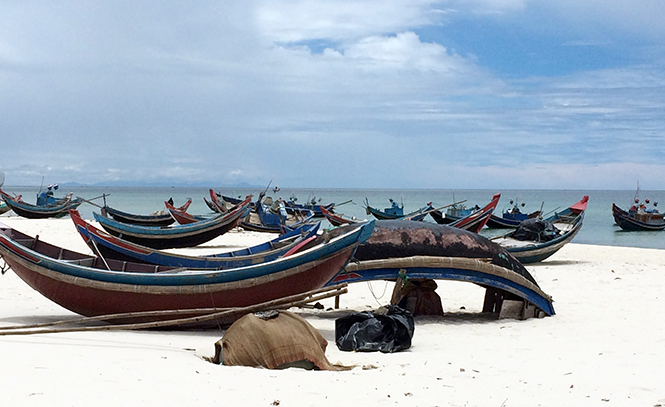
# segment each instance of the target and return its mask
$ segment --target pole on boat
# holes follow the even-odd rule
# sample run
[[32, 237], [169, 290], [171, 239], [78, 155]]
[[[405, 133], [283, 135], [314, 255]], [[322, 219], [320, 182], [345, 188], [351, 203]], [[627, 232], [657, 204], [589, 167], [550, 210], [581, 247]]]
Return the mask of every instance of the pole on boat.
[[259, 201], [261, 200], [264, 195], [265, 197], [265, 195], [271, 184], [273, 180], [271, 179], [267, 186], [264, 190], [264, 191], [260, 193], [259, 197]]
[[456, 205], [466, 202], [468, 200], [463, 200], [461, 201], [455, 202], [451, 204], [445, 205], [439, 208], [433, 210], [439, 210], [443, 209]]
[[423, 212], [427, 214], [429, 214], [427, 213], [438, 211], [442, 209], [448, 208], [448, 207], [460, 204], [465, 202], [468, 200], [464, 200], [462, 201], [454, 202], [454, 203], [446, 205], [433, 209]]
[[337, 204], [335, 204], [334, 207], [344, 205], [350, 203], [354, 202], [352, 201], [354, 200], [348, 200], [341, 203]]
[[550, 211], [542, 216], [544, 218], [546, 216], [556, 212], [561, 206], [559, 206], [554, 209]]
[[[106, 206], [106, 196], [110, 196], [110, 194], [103, 194], [99, 196], [93, 198], [87, 199], [77, 196], [77, 199], [81, 199], [82, 201], [90, 204], [99, 208], [102, 208]], [[91, 201], [93, 200], [100, 199], [98, 198], [103, 198], [104, 200], [104, 206], [100, 206], [100, 205], [93, 202]]]
[[101, 252], [98, 247], [95, 240], [93, 238], [89, 238], [89, 240], [92, 244], [93, 245], [95, 250], [94, 250], [97, 255], [102, 261], [107, 269], [110, 271], [112, 271], [109, 265], [106, 260], [102, 255]]
[[46, 175], [43, 175], [41, 180], [40, 187], [40, 188], [37, 195], [39, 196], [39, 192], [40, 193], [42, 192], [43, 184], [45, 176]]
[[465, 202], [467, 201], [465, 200], [457, 202], [451, 204], [445, 205], [441, 207], [425, 211], [416, 213], [410, 216], [406, 216], [403, 218], [410, 221], [413, 217], [422, 215], [426, 215], [432, 212], [439, 211], [442, 209]]

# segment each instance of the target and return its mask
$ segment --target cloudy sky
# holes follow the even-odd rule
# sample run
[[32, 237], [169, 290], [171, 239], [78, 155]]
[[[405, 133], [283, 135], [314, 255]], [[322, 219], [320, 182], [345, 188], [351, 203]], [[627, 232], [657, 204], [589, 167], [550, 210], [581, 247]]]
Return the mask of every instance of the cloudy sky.
[[91, 184], [104, 182], [186, 184], [221, 186], [243, 183], [313, 188], [486, 188], [633, 189], [638, 181], [643, 189], [665, 189], [665, 2], [658, 0], [608, 0], [292, 1], [37, 1], [0, 2], [0, 167], [8, 185], [75, 182]]

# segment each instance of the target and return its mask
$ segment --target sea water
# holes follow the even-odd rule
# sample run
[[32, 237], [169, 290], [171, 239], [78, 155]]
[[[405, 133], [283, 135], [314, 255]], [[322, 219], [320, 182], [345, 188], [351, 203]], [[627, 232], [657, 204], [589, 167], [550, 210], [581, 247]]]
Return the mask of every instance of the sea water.
[[[542, 209], [545, 218], [555, 211], [560, 211], [581, 200], [584, 195], [590, 195], [583, 226], [573, 242], [587, 244], [665, 249], [665, 231], [645, 232], [624, 232], [614, 222], [611, 210], [612, 202], [625, 209], [631, 205], [635, 197], [635, 191], [571, 190], [491, 190], [473, 189], [461, 190], [439, 189], [338, 189], [308, 188], [283, 188], [276, 192], [271, 189], [265, 191], [267, 196], [288, 199], [295, 196], [298, 203], [307, 203], [313, 199], [319, 204], [336, 203], [335, 212], [360, 219], [374, 219], [365, 210], [366, 204], [379, 209], [389, 208], [391, 199], [404, 206], [404, 213], [409, 213], [423, 207], [429, 202], [436, 208], [462, 201], [469, 207], [486, 205], [495, 193], [502, 193], [495, 214], [499, 215], [517, 203], [523, 213], [528, 213]], [[176, 207], [180, 206], [190, 197], [193, 201], [188, 212], [194, 214], [211, 214], [203, 198], [209, 199], [209, 188], [112, 187], [72, 187], [62, 186], [56, 193], [58, 197], [72, 191], [74, 195], [91, 201], [80, 206], [79, 210], [85, 219], [92, 219], [93, 211], [99, 212], [99, 205], [103, 205], [104, 199], [109, 206], [127, 212], [138, 214], [149, 214], [154, 211], [165, 210], [164, 201], [172, 198]], [[40, 187], [21, 187], [3, 186], [6, 193], [21, 195], [26, 202], [34, 203]], [[242, 197], [251, 194], [256, 198], [263, 190], [259, 188], [212, 188], [225, 196]], [[665, 191], [642, 191], [639, 196], [643, 200], [648, 197], [653, 203], [665, 198]], [[481, 233], [488, 236], [506, 231], [486, 228]], [[425, 221], [434, 222], [429, 216]]]

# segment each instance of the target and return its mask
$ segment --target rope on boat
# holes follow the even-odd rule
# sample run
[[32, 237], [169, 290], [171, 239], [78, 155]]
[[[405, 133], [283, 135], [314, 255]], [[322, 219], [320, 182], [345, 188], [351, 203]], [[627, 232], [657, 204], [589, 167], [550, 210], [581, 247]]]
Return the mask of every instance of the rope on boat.
[[[0, 327], [0, 336], [9, 336], [51, 333], [126, 330], [134, 330], [166, 327], [180, 325], [194, 324], [216, 320], [237, 315], [242, 315], [254, 312], [288, 308], [300, 306], [327, 298], [338, 296], [348, 292], [347, 283], [326, 287], [257, 304], [243, 307], [216, 309], [188, 309], [136, 312], [79, 318], [74, 320], [58, 321], [47, 323], [20, 326]], [[203, 315], [147, 322], [127, 324], [114, 324], [98, 326], [91, 326], [64, 328], [53, 328], [62, 325], [86, 322], [112, 320], [122, 318], [126, 319], [137, 318], [161, 318], [168, 316], [188, 314], [199, 313]]]

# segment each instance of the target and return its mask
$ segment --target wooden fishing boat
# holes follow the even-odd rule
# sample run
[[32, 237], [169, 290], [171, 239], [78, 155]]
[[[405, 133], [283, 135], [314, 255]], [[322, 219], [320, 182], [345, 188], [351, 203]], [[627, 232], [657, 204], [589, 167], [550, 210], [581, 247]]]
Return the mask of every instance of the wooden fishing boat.
[[292, 197], [285, 203], [286, 207], [306, 213], [310, 211], [313, 212], [313, 218], [319, 218], [324, 217], [323, 209], [331, 213], [332, 213], [335, 203], [331, 203], [323, 205], [317, 204], [315, 199], [312, 199], [309, 203], [305, 204], [299, 204], [296, 202], [298, 198]]
[[278, 233], [282, 233], [286, 230], [285, 227], [291, 229], [307, 223], [311, 221], [313, 217], [313, 211], [304, 215], [298, 211], [294, 214], [287, 213], [284, 202], [274, 202], [270, 197], [263, 199], [261, 196], [254, 204], [255, 212], [251, 212], [241, 221], [240, 225], [243, 229], [260, 232]]
[[73, 194], [71, 193], [62, 198], [53, 198], [46, 200], [41, 200], [38, 198], [39, 205], [30, 204], [22, 200], [22, 196], [13, 197], [0, 189], [0, 196], [9, 207], [18, 215], [26, 218], [37, 219], [50, 218], [54, 217], [56, 218], [68, 215], [69, 209], [75, 209], [84, 201], [80, 198], [73, 198]]
[[456, 202], [448, 206], [445, 213], [440, 210], [435, 210], [430, 212], [430, 215], [436, 223], [441, 224], [449, 224], [459, 220], [470, 215], [474, 212], [480, 210], [480, 207], [476, 205], [474, 208], [469, 208], [464, 205], [465, 200]]
[[[209, 189], [210, 200], [208, 200], [204, 197], [206, 204], [213, 212], [220, 213], [225, 213], [232, 207], [241, 203], [244, 199], [238, 199], [229, 197], [225, 197], [217, 193], [213, 189]], [[254, 203], [251, 203], [251, 208], [254, 209]]]
[[331, 283], [383, 280], [395, 281], [401, 278], [418, 278], [455, 280], [475, 283], [487, 289], [483, 308], [483, 312], [495, 312], [501, 310], [504, 300], [521, 300], [534, 316], [538, 316], [541, 310], [545, 315], [554, 315], [554, 310], [551, 297], [542, 291], [533, 277], [523, 265], [501, 246], [480, 235], [454, 227], [427, 222], [413, 222], [402, 220], [377, 220], [371, 237], [357, 249], [352, 261], [345, 268]]
[[[205, 197], [202, 198], [206, 204], [212, 212], [220, 213], [224, 213], [228, 210], [227, 205], [227, 201], [224, 201], [223, 197], [212, 189], [209, 189], [210, 200]], [[233, 200], [237, 203], [233, 204], [228, 201], [230, 206], [236, 205], [242, 201], [242, 199]]]
[[250, 194], [244, 202], [225, 214], [220, 214], [209, 219], [190, 224], [165, 227], [142, 226], [122, 223], [93, 212], [94, 219], [110, 234], [131, 242], [156, 249], [162, 249], [192, 247], [209, 241], [225, 233], [238, 225], [242, 219], [249, 211], [249, 205], [252, 197]]
[[99, 257], [177, 267], [221, 269], [246, 266], [274, 260], [282, 256], [302, 241], [317, 235], [321, 223], [304, 225], [274, 239], [252, 247], [203, 256], [192, 256], [162, 251], [139, 245], [111, 235], [95, 227], [84, 220], [76, 210], [71, 210], [70, 216], [80, 234], [94, 253]]
[[235, 205], [242, 201], [242, 199], [223, 195], [219, 193], [216, 193], [213, 189], [208, 190], [210, 191], [211, 202], [215, 203], [223, 201]]
[[585, 195], [580, 201], [561, 212], [556, 213], [545, 219], [534, 218], [523, 221], [517, 229], [507, 234], [490, 238], [503, 247], [521, 262], [525, 264], [543, 261], [554, 254], [573, 239], [581, 229], [589, 197]]
[[365, 198], [365, 207], [367, 215], [372, 215], [378, 219], [398, 219], [404, 217], [403, 205], [404, 204], [400, 205], [392, 199], [388, 199], [392, 206], [386, 208], [382, 211], [376, 208], [371, 207], [368, 202], [368, 198]]
[[[337, 275], [360, 244], [370, 236], [375, 223], [369, 223], [338, 228], [303, 244], [278, 259], [250, 266], [221, 270], [187, 269], [119, 261], [78, 253], [32, 238], [5, 225], [0, 225], [0, 254], [8, 266], [31, 287], [52, 301], [76, 313], [87, 316], [167, 310], [180, 310], [182, 315], [200, 315], [201, 310], [248, 306], [305, 292], [322, 287]], [[138, 319], [120, 319], [113, 322], [139, 322], [159, 320], [166, 317], [157, 315], [148, 315]]]
[[488, 221], [497, 205], [500, 198], [501, 194], [494, 194], [491, 201], [484, 207], [477, 211], [472, 212], [472, 213], [449, 224], [450, 226], [470, 231], [475, 233], [479, 233]]
[[[175, 220], [168, 211], [155, 211], [154, 213], [147, 215], [134, 214], [118, 210], [105, 204], [101, 209], [102, 215], [106, 217], [110, 217], [115, 220], [122, 223], [146, 226], [168, 226], [174, 223]], [[182, 206], [177, 209], [185, 213], [191, 204], [192, 200], [190, 197]]]
[[210, 219], [212, 216], [198, 215], [191, 214], [180, 208], [177, 208], [168, 202], [165, 202], [165, 206], [170, 215], [175, 221], [181, 225], [184, 225]]
[[242, 228], [249, 231], [272, 233], [284, 233], [284, 232], [311, 222], [313, 218], [313, 213], [302, 219], [284, 224], [278, 223], [262, 223], [258, 214], [251, 213], [241, 221], [239, 225]]
[[325, 218], [334, 226], [340, 226], [346, 224], [350, 224], [366, 222], [368, 220], [360, 220], [353, 217], [348, 217], [343, 214], [339, 214], [331, 212], [325, 208], [321, 208], [321, 211]]
[[[511, 209], [506, 210], [499, 216], [492, 214], [487, 223], [487, 227], [492, 228], [517, 228], [521, 222], [527, 219], [540, 217], [542, 211], [540, 210], [529, 213], [523, 213], [521, 210], [519, 205], [511, 200], [509, 204], [513, 205]], [[524, 203], [520, 204], [523, 208]]]
[[638, 181], [633, 205], [626, 211], [620, 208], [614, 202], [612, 205], [612, 213], [616, 224], [622, 229], [628, 231], [660, 231], [665, 229], [665, 221], [662, 214], [657, 210], [657, 202], [653, 202], [653, 207], [649, 209], [648, 205], [652, 203], [648, 197], [641, 203], [640, 196], [640, 186]]
[[[284, 208], [288, 215], [292, 215], [300, 218], [309, 216], [311, 211], [313, 213], [313, 217], [320, 217], [324, 216], [320, 212], [320, 205], [317, 205], [315, 208], [307, 209], [313, 205], [303, 205], [297, 204], [293, 201], [284, 201]], [[211, 201], [206, 200], [206, 203], [214, 209], [212, 210], [218, 212], [223, 211], [225, 207], [235, 205], [239, 203], [241, 199], [232, 197], [215, 192], [211, 188], [210, 193]], [[274, 201], [271, 197], [265, 197], [265, 191], [260, 193], [259, 199], [251, 204], [252, 212], [257, 212], [257, 208], [258, 202], [262, 202], [264, 197], [271, 202]], [[258, 224], [261, 222], [255, 219], [250, 223], [254, 224]], [[329, 204], [330, 208], [334, 207], [334, 204]], [[262, 228], [259, 225], [258, 228]]]
[[404, 214], [403, 205], [398, 205], [394, 200], [390, 199], [391, 207], [386, 208], [383, 210], [371, 207], [368, 202], [367, 198], [365, 198], [365, 207], [367, 215], [371, 215], [378, 219], [383, 220], [398, 219], [407, 218], [411, 220], [421, 221], [433, 208], [430, 201], [427, 205], [417, 210], [407, 214]]
[[210, 201], [207, 198], [203, 197], [203, 199], [207, 207], [213, 212], [218, 212], [218, 210], [216, 206]]
[[656, 210], [640, 210], [639, 206], [635, 205], [627, 211], [622, 209], [613, 203], [612, 206], [612, 213], [616, 224], [622, 229], [628, 231], [662, 231], [665, 227], [665, 220], [662, 213], [660, 213]]

